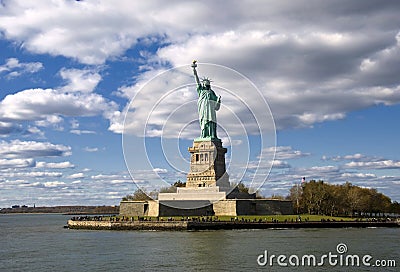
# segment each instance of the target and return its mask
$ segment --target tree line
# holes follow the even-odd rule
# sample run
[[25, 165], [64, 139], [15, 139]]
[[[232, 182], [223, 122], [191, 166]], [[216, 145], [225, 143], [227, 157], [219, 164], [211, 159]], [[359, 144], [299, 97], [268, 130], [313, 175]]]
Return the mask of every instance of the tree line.
[[400, 204], [397, 202], [392, 202], [390, 198], [373, 188], [367, 188], [356, 186], [348, 182], [340, 185], [330, 184], [320, 180], [318, 181], [312, 180], [308, 182], [304, 182], [300, 185], [293, 185], [287, 198], [292, 201], [295, 212], [312, 214], [338, 216], [357, 216], [366, 215], [371, 216], [373, 215], [378, 216], [387, 213], [393, 213], [400, 214]]

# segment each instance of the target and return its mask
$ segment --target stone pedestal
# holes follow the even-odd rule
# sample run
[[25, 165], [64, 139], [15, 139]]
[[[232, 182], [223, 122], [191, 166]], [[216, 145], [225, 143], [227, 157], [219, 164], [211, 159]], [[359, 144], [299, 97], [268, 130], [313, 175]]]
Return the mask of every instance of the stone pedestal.
[[[293, 206], [291, 201], [270, 199], [226, 199], [214, 202], [206, 200], [169, 200], [130, 201], [121, 201], [120, 206], [120, 215], [127, 216], [150, 216], [154, 217], [159, 216], [208, 216], [212, 215], [219, 216], [261, 215], [260, 216], [283, 214], [293, 214]], [[183, 196], [185, 193], [181, 193]]]
[[222, 147], [222, 143], [220, 139], [204, 138], [194, 139], [193, 146], [188, 148], [189, 152], [191, 153], [190, 166], [190, 170], [187, 176], [186, 188], [177, 188], [177, 193], [161, 193], [157, 196], [159, 201], [181, 201], [187, 204], [191, 201], [208, 201], [208, 203], [212, 203], [226, 199], [226, 195], [230, 190], [229, 177], [226, 172], [225, 161], [226, 148]]
[[189, 152], [191, 153], [190, 164], [190, 170], [187, 176], [186, 188], [213, 187], [218, 186], [224, 191], [230, 188], [229, 177], [226, 171], [225, 160], [226, 148], [222, 147], [221, 139], [203, 138], [194, 139], [193, 146], [188, 148]]
[[176, 201], [180, 200], [183, 201], [206, 200], [212, 203], [218, 201], [226, 199], [226, 191], [220, 191], [218, 186], [214, 186], [213, 187], [209, 187], [187, 188], [177, 188], [177, 193], [160, 193], [158, 196], [158, 200], [163, 201], [172, 201], [170, 200]]

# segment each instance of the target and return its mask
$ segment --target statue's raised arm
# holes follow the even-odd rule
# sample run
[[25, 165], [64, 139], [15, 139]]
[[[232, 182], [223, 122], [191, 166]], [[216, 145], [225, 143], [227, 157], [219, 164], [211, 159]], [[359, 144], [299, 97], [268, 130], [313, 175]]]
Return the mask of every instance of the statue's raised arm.
[[195, 59], [192, 63], [191, 67], [193, 68], [193, 72], [195, 77], [196, 82], [198, 86], [201, 85], [197, 72], [196, 67], [197, 67], [197, 63], [196, 65], [197, 61]]

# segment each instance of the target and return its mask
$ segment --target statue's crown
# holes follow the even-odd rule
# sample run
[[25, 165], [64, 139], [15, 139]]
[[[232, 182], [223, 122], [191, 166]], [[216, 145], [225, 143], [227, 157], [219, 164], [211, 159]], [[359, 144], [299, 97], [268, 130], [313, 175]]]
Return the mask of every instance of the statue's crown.
[[212, 82], [211, 79], [210, 79], [207, 77], [203, 77], [201, 80], [203, 84], [208, 85]]

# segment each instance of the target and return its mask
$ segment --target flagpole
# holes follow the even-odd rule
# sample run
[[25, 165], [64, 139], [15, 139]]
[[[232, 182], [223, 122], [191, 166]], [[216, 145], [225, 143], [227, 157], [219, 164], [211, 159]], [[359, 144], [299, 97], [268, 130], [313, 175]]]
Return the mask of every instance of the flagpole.
[[300, 184], [297, 184], [296, 188], [297, 186], [296, 201], [297, 214], [299, 214], [299, 188]]

